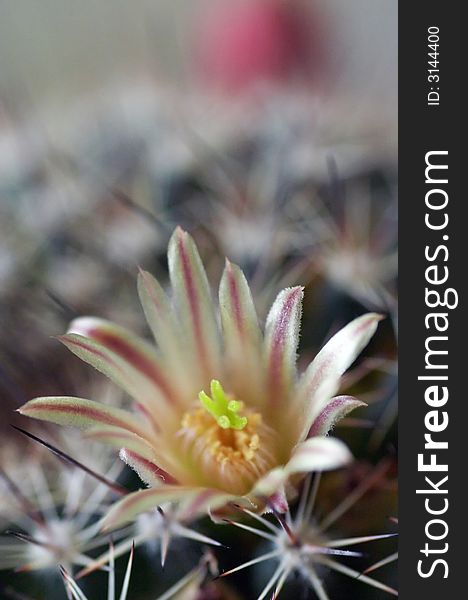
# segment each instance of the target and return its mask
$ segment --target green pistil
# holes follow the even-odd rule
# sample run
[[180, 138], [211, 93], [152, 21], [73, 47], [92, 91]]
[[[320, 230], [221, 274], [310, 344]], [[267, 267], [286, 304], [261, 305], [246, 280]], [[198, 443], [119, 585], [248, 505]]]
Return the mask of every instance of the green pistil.
[[231, 429], [240, 430], [244, 429], [248, 422], [247, 418], [238, 414], [242, 407], [242, 403], [236, 400], [230, 399], [225, 393], [219, 381], [213, 379], [210, 384], [211, 398], [203, 390], [199, 394], [199, 399], [204, 408], [214, 417], [220, 427], [224, 429]]

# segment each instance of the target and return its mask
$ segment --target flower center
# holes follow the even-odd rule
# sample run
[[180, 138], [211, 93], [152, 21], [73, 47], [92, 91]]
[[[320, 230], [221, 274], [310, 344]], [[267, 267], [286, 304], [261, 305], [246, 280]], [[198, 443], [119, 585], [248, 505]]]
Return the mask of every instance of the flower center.
[[181, 441], [180, 449], [193, 467], [193, 471], [198, 483], [214, 485], [230, 493], [243, 495], [248, 492], [255, 481], [273, 467], [277, 462], [275, 449], [277, 445], [274, 431], [264, 423], [260, 414], [247, 409], [243, 410], [246, 416], [238, 414], [243, 408], [243, 403], [232, 399], [226, 394], [218, 381], [211, 381], [211, 397], [200, 391], [199, 398], [202, 405], [186, 412], [183, 416], [177, 436]]
[[199, 394], [199, 399], [204, 408], [214, 417], [218, 425], [223, 429], [228, 429], [243, 430], [246, 426], [248, 421], [246, 417], [237, 414], [243, 407], [243, 403], [230, 398], [225, 393], [219, 381], [213, 379], [210, 384], [211, 398], [202, 390]]

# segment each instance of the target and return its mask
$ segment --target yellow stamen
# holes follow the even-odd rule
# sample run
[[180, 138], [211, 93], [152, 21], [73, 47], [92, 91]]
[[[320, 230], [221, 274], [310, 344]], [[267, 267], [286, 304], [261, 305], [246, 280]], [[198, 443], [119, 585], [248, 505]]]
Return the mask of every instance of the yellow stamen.
[[225, 429], [218, 425], [218, 421], [202, 406], [187, 411], [182, 417], [181, 426], [177, 433], [178, 448], [185, 458], [190, 460], [193, 467], [193, 473], [198, 472], [204, 485], [207, 480], [214, 482], [223, 489], [241, 495], [250, 490], [255, 481], [275, 465], [278, 461], [275, 451], [278, 444], [273, 431], [263, 422], [261, 414], [245, 409], [248, 419], [247, 425], [241, 430], [230, 428]]
[[199, 399], [202, 405], [214, 418], [221, 429], [234, 429], [239, 431], [244, 429], [248, 422], [247, 418], [238, 414], [243, 406], [242, 402], [229, 398], [226, 394], [220, 382], [213, 379], [210, 384], [211, 398], [203, 390], [199, 394]]

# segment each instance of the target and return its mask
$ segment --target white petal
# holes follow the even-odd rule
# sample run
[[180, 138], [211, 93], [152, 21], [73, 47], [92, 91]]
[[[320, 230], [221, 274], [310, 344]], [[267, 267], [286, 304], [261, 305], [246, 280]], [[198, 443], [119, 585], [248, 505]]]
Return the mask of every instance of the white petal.
[[376, 329], [378, 322], [384, 317], [375, 313], [368, 313], [354, 320], [334, 335], [319, 353], [304, 374], [301, 380], [298, 393], [298, 407], [302, 428], [299, 439], [305, 439], [314, 421], [339, 389], [340, 379], [343, 374], [352, 364], [364, 348], [368, 344]]

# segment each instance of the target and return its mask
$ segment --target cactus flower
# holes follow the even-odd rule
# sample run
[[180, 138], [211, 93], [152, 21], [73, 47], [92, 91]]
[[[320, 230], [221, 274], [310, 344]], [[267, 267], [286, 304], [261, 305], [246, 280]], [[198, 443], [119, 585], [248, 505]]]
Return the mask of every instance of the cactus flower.
[[24, 415], [64, 425], [85, 428], [87, 438], [104, 442], [119, 448], [121, 458], [136, 471], [149, 488], [129, 494], [116, 504], [105, 517], [105, 526], [117, 526], [162, 503], [176, 502], [183, 517], [193, 517], [235, 501], [260, 511], [268, 504], [280, 511], [286, 510], [288, 491], [305, 473], [336, 468], [348, 462], [351, 456], [345, 444], [327, 434], [336, 421], [363, 403], [350, 396], [336, 396], [341, 376], [353, 362], [371, 338], [381, 317], [373, 313], [366, 314], [349, 323], [328, 342], [302, 374], [297, 373], [296, 362], [303, 292], [301, 287], [286, 288], [279, 293], [267, 317], [264, 332], [260, 327], [247, 281], [239, 268], [227, 260], [219, 290], [219, 313], [212, 299], [208, 280], [194, 241], [178, 227], [169, 242], [168, 257], [172, 299], [148, 272], [139, 272], [138, 291], [147, 320], [156, 342], [155, 346], [112, 323], [92, 317], [79, 318], [72, 322], [68, 333], [59, 338], [73, 353], [107, 376], [133, 399], [132, 409], [126, 410], [75, 397], [46, 397], [33, 399], [18, 410]]

